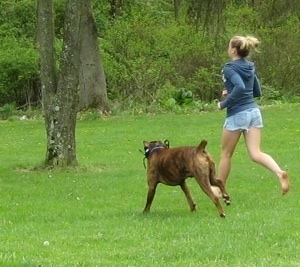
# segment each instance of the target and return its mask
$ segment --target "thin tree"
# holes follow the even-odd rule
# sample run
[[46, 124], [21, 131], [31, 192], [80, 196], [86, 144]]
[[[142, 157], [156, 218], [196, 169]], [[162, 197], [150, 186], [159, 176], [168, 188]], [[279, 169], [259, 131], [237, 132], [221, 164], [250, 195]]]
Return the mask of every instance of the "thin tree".
[[174, 8], [174, 12], [175, 20], [177, 21], [179, 20], [180, 6], [180, 0], [174, 0], [173, 2]]

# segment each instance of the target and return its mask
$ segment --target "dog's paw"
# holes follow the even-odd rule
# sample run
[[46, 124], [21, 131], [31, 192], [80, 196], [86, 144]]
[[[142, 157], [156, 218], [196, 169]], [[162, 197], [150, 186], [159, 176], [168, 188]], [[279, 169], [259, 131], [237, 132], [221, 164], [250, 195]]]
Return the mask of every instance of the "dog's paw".
[[226, 198], [224, 198], [224, 202], [228, 207], [231, 203], [231, 200]]
[[230, 195], [224, 194], [223, 197], [224, 202], [228, 207], [231, 203], [231, 200], [229, 196]]

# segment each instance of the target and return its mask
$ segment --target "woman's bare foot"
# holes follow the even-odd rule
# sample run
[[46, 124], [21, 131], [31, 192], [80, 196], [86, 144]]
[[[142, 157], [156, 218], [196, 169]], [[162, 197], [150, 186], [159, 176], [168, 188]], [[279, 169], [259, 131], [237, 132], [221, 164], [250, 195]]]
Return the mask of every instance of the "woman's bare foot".
[[290, 183], [287, 172], [285, 171], [283, 171], [281, 175], [280, 177], [279, 175], [279, 182], [280, 180], [282, 190], [282, 194], [285, 195], [287, 192], [288, 194], [288, 192], [290, 188]]

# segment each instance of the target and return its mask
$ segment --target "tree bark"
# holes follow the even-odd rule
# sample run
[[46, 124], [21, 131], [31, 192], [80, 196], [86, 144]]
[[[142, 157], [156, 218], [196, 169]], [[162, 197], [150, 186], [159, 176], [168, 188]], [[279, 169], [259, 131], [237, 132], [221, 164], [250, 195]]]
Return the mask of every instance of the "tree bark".
[[174, 11], [175, 21], [178, 21], [179, 19], [180, 4], [180, 0], [174, 0]]
[[121, 15], [122, 11], [123, 0], [110, 0], [110, 15], [112, 19], [113, 17], [113, 19]]
[[54, 49], [54, 39], [53, 4], [52, 0], [38, 0], [38, 38], [41, 57], [41, 77], [45, 118], [45, 123], [47, 138], [47, 147], [45, 163], [52, 166], [68, 166], [77, 164], [76, 153], [76, 142], [75, 137], [76, 119], [78, 108], [78, 101], [79, 97], [78, 90], [78, 78], [80, 54], [81, 45], [80, 40], [80, 22], [82, 17], [83, 5], [82, 0], [68, 0], [66, 6], [66, 13], [64, 31], [63, 48], [60, 66], [61, 66], [58, 82], [56, 84], [55, 52]]
[[[42, 85], [41, 87], [42, 91], [42, 102], [44, 111], [49, 109], [56, 93], [57, 87], [56, 59], [55, 54], [55, 37], [54, 33], [53, 10], [53, 0], [38, 0], [37, 17], [37, 41], [40, 54], [40, 60], [41, 72], [40, 76]], [[48, 113], [45, 113], [46, 118], [45, 122], [49, 121], [47, 117]]]
[[90, 108], [96, 108], [105, 114], [108, 110], [107, 92], [105, 75], [100, 56], [99, 49], [98, 34], [94, 17], [92, 12], [91, 5], [91, 0], [85, 0], [83, 12], [84, 12], [81, 22], [81, 36], [82, 44], [80, 56], [79, 84], [80, 86], [79, 105], [79, 109], [82, 110]]

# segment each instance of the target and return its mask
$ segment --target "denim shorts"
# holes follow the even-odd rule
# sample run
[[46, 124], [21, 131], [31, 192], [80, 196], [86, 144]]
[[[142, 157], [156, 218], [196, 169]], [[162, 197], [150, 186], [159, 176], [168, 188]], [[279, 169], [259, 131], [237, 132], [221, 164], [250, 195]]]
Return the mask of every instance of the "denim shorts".
[[230, 131], [234, 131], [238, 130], [243, 131], [248, 131], [251, 127], [262, 128], [263, 126], [262, 118], [261, 113], [259, 108], [251, 108], [244, 111], [242, 111], [234, 115], [227, 118], [226, 119], [224, 124], [223, 127]]

